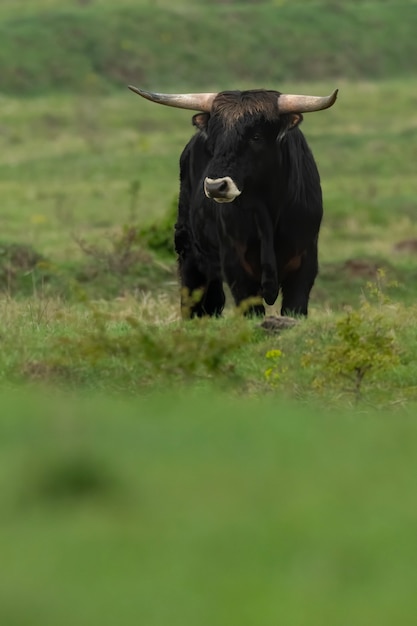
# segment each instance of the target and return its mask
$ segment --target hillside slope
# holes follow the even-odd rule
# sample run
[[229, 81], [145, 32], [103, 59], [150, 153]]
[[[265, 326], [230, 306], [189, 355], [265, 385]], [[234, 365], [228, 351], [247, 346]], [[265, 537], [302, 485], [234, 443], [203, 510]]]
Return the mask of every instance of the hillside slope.
[[289, 80], [321, 80], [325, 78], [374, 79], [414, 75], [417, 55], [417, 5], [414, 1], [360, 2], [342, 3], [334, 1], [294, 3], [284, 2], [220, 4], [158, 7], [125, 1], [114, 4], [104, 0], [58, 4], [49, 0], [39, 0], [26, 6], [26, 11], [14, 11], [5, 4], [0, 15], [0, 67], [0, 92], [12, 94], [34, 94], [58, 89], [66, 91], [77, 90], [101, 92], [134, 81], [144, 86], [171, 89], [219, 87], [224, 88], [248, 84], [277, 85]]

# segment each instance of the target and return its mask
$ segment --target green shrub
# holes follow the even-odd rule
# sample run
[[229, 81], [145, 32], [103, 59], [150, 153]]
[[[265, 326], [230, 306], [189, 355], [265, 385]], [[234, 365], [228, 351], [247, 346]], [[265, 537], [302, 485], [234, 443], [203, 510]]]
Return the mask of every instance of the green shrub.
[[385, 309], [391, 302], [385, 291], [386, 286], [390, 286], [383, 271], [378, 270], [375, 282], [367, 282], [367, 294], [363, 296], [362, 303], [357, 310], [349, 310], [336, 322], [333, 335], [326, 344], [315, 351], [316, 343], [302, 359], [302, 365], [307, 366], [314, 364], [319, 367], [319, 372], [312, 383], [317, 389], [332, 388], [353, 394], [356, 402], [362, 397], [364, 386], [373, 382], [378, 374], [396, 366], [400, 363], [400, 351], [391, 317], [385, 314]]
[[360, 400], [363, 390], [364, 384], [372, 381], [378, 373], [399, 364], [399, 352], [394, 333], [387, 325], [382, 314], [375, 314], [363, 308], [358, 311], [350, 311], [336, 323], [336, 332], [333, 340], [317, 358], [321, 360], [322, 372], [315, 380], [315, 386], [335, 386], [354, 395], [356, 401]]

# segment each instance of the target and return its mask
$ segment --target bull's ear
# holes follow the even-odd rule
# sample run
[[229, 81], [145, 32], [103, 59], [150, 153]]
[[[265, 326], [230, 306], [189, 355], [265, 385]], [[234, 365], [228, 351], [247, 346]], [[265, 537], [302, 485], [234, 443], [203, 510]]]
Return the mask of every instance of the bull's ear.
[[285, 115], [282, 119], [282, 126], [277, 138], [278, 141], [282, 141], [286, 135], [288, 131], [290, 131], [297, 127], [301, 123], [303, 119], [302, 114], [298, 113], [293, 113]]
[[303, 118], [302, 114], [298, 113], [293, 113], [289, 115], [289, 123], [287, 129], [288, 130], [290, 130], [294, 128], [300, 124], [303, 120]]
[[202, 131], [205, 131], [207, 127], [209, 118], [210, 118], [210, 114], [201, 112], [196, 114], [192, 117], [192, 124]]

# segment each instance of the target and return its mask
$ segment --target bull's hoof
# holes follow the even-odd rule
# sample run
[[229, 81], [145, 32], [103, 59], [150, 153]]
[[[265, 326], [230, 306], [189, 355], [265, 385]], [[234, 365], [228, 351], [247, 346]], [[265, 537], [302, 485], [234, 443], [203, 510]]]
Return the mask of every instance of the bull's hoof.
[[283, 329], [290, 328], [297, 324], [298, 320], [294, 318], [285, 316], [269, 316], [264, 319], [260, 325], [260, 327], [269, 332], [277, 333], [283, 330]]

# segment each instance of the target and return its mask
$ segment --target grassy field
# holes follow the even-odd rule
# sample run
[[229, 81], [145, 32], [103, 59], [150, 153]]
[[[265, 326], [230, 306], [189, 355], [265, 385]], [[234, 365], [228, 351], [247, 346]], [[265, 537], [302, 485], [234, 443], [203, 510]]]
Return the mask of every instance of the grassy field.
[[[146, 624], [309, 625], [414, 624], [416, 609], [412, 583], [416, 560], [414, 491], [417, 393], [417, 243], [416, 198], [417, 118], [414, 74], [416, 2], [241, 2], [183, 3], [94, 0], [4, 0], [0, 4], [0, 226], [0, 367], [1, 401], [0, 624], [15, 626]], [[129, 82], [160, 91], [260, 87], [321, 95], [340, 88], [337, 104], [328, 111], [306, 115], [302, 127], [319, 164], [325, 201], [325, 217], [320, 239], [320, 274], [313, 291], [310, 317], [277, 334], [227, 306], [224, 319], [181, 323], [172, 233], [178, 189], [178, 157], [192, 131], [189, 112], [151, 105], [126, 89]], [[267, 314], [277, 315], [279, 302]]]
[[[47, 90], [79, 91], [89, 87], [102, 92], [135, 80], [152, 89], [155, 84], [182, 90], [193, 84], [199, 90], [238, 87], [244, 82], [259, 83], [260, 76], [267, 86], [281, 84], [290, 80], [321, 80], [333, 77], [382, 79], [388, 76], [413, 76], [417, 47], [415, 31], [417, 18], [415, 1], [359, 1], [346, 3], [339, 0], [299, 2], [288, 1], [252, 2], [175, 3], [122, 0], [116, 4], [108, 0], [36, 1], [21, 4], [5, 2], [0, 10], [2, 16], [0, 61], [3, 71], [0, 80], [0, 88], [8, 92], [37, 93]], [[42, 46], [32, 44], [42, 40]]]
[[[45, 2], [25, 3], [25, 12], [17, 14], [12, 3], [3, 3], [5, 72], [2, 77], [0, 144], [0, 187], [1, 197], [0, 282], [4, 295], [2, 303], [6, 345], [0, 377], [6, 382], [30, 380], [130, 391], [160, 383], [227, 381], [230, 368], [239, 373], [240, 384], [255, 393], [264, 391], [265, 352], [276, 347], [284, 349], [291, 366], [280, 376], [284, 392], [310, 399], [313, 374], [305, 380], [299, 367], [309, 349], [300, 338], [309, 337], [320, 346], [320, 337], [326, 338], [323, 350], [318, 350], [317, 360], [322, 368], [331, 337], [337, 337], [337, 325], [351, 306], [360, 312], [359, 326], [382, 316], [398, 344], [377, 388], [383, 403], [389, 391], [393, 404], [414, 398], [415, 350], [409, 336], [415, 314], [417, 230], [415, 220], [415, 173], [417, 120], [413, 87], [407, 63], [416, 40], [411, 31], [414, 2], [404, 3], [401, 16], [396, 3], [313, 3], [305, 5], [267, 3], [212, 7], [195, 6], [187, 18], [195, 20], [194, 34], [201, 45], [201, 60], [181, 58], [190, 42], [186, 37], [171, 55], [179, 72], [170, 69], [171, 80], [164, 73], [164, 53], [173, 49], [169, 41], [158, 40], [160, 54], [152, 49], [153, 34], [161, 32], [158, 20], [183, 19], [186, 5], [171, 10], [124, 2], [116, 9], [109, 2]], [[231, 61], [217, 79], [222, 87], [232, 80], [247, 88], [261, 71], [250, 46], [257, 47], [255, 32], [265, 35], [264, 60], [273, 54], [267, 46], [278, 20], [283, 59], [297, 37], [312, 46], [319, 32], [308, 23], [313, 18], [322, 30], [318, 52], [320, 72], [307, 47], [297, 50], [309, 68], [295, 66], [275, 75], [269, 64], [261, 78], [284, 91], [324, 94], [339, 86], [340, 98], [331, 110], [305, 116], [303, 127], [320, 167], [325, 201], [325, 214], [320, 243], [321, 272], [311, 297], [311, 320], [277, 338], [260, 331], [255, 323], [238, 323], [229, 308], [224, 322], [184, 327], [180, 324], [175, 260], [172, 253], [172, 231], [178, 187], [178, 156], [192, 132], [189, 112], [157, 107], [127, 91], [125, 79], [160, 90], [179, 83], [185, 67], [200, 71], [208, 83], [216, 77], [205, 72], [204, 31], [219, 21], [226, 30], [235, 19], [241, 36], [252, 37], [251, 45], [230, 41], [247, 73], [242, 75]], [[111, 61], [99, 66], [96, 58], [125, 62], [123, 55], [112, 47], [123, 31], [130, 60], [143, 58], [126, 43], [137, 37], [139, 49], [148, 51], [156, 69], [150, 78], [133, 68], [132, 75], [118, 76]], [[40, 27], [59, 39], [65, 61], [54, 54], [55, 44], [47, 38], [34, 54], [21, 33], [36, 41]], [[402, 30], [395, 50], [381, 43], [380, 30]], [[77, 80], [68, 79], [64, 91], [54, 70], [73, 66]], [[84, 65], [76, 50], [87, 56], [96, 69], [83, 78]], [[19, 87], [13, 80], [27, 76], [26, 64], [33, 64], [33, 78]], [[344, 22], [339, 54], [334, 55], [334, 35]], [[112, 38], [101, 20], [109, 16], [117, 37]], [[363, 56], [362, 65], [349, 66], [352, 51]], [[83, 27], [73, 37], [63, 36], [72, 29], [73, 19]], [[332, 59], [345, 57], [345, 72], [335, 68]], [[260, 21], [256, 28], [239, 28], [248, 18]], [[365, 63], [364, 45], [373, 50], [373, 63]], [[196, 89], [195, 78], [187, 70], [188, 89]], [[126, 19], [135, 13], [130, 30], [122, 30]], [[196, 347], [200, 342], [209, 356], [204, 360]], [[142, 368], [130, 344], [147, 364]], [[136, 30], [146, 23], [146, 31], [140, 38]], [[302, 35], [310, 27], [311, 41]], [[56, 65], [44, 64], [43, 54]], [[220, 29], [219, 41], [228, 40]], [[279, 303], [267, 313], [276, 314]], [[222, 355], [222, 342], [229, 347]], [[284, 25], [297, 24], [291, 31]]]

